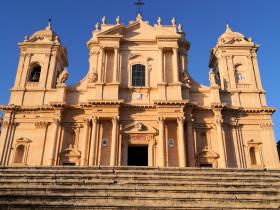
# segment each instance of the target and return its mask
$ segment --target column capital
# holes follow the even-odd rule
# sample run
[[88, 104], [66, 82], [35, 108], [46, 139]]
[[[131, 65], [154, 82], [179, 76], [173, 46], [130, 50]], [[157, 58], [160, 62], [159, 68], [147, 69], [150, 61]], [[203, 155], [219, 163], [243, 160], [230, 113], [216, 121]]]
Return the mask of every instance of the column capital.
[[159, 122], [163, 122], [167, 119], [164, 117], [158, 117], [157, 120]]
[[177, 117], [177, 121], [178, 123], [182, 123], [185, 122], [185, 117], [183, 116], [179, 117]]
[[99, 119], [99, 117], [95, 116], [94, 115], [91, 119], [93, 123], [97, 123]]
[[175, 47], [172, 47], [173, 52], [174, 51], [178, 51], [179, 47], [177, 46], [173, 46]]
[[112, 120], [112, 123], [114, 123], [118, 121], [119, 120], [119, 116], [113, 116], [111, 120]]
[[90, 117], [86, 117], [85, 119], [84, 117], [84, 123], [87, 125], [89, 125], [91, 121], [91, 118]]
[[36, 129], [37, 128], [46, 128], [48, 126], [49, 122], [45, 121], [39, 121], [35, 122]]
[[53, 123], [58, 126], [61, 124], [61, 119], [56, 117], [56, 118], [53, 119]]

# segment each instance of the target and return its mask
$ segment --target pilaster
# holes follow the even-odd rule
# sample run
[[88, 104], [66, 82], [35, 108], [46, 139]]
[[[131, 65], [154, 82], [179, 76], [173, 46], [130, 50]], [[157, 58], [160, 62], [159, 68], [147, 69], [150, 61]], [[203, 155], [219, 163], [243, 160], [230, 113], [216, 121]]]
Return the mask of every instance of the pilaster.
[[110, 166], [112, 166], [116, 165], [116, 161], [117, 145], [118, 128], [118, 117], [113, 117], [112, 120], [112, 132], [111, 149], [110, 162]]
[[96, 165], [96, 157], [97, 153], [96, 155], [97, 139], [97, 129], [98, 119], [97, 117], [93, 117], [92, 120], [92, 127], [91, 138], [90, 147], [89, 164], [90, 166], [95, 165]]
[[81, 165], [83, 166], [87, 165], [88, 159], [87, 160], [88, 154], [87, 156], [88, 150], [88, 144], [89, 130], [91, 119], [87, 118], [85, 118], [84, 121], [84, 129], [82, 145], [81, 160]]
[[184, 136], [185, 138], [184, 131], [184, 126], [185, 118], [183, 117], [179, 117], [178, 119], [177, 117], [178, 129], [178, 151], [179, 167], [186, 167], [186, 148], [185, 141]]
[[157, 154], [157, 165], [160, 167], [164, 167], [166, 165], [166, 161], [165, 142], [165, 134], [164, 130], [165, 120], [163, 117], [159, 117], [158, 119], [159, 129], [159, 134], [157, 146], [158, 151]]

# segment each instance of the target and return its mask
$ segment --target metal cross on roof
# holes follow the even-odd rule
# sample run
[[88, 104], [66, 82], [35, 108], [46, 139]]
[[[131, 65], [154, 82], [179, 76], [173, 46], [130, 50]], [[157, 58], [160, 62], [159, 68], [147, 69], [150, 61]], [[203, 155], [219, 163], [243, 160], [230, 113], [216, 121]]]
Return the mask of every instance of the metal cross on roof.
[[141, 16], [142, 14], [142, 12], [141, 11], [142, 7], [145, 3], [141, 1], [143, 0], [139, 0], [135, 2], [134, 3], [136, 7], [136, 15], [140, 14]]

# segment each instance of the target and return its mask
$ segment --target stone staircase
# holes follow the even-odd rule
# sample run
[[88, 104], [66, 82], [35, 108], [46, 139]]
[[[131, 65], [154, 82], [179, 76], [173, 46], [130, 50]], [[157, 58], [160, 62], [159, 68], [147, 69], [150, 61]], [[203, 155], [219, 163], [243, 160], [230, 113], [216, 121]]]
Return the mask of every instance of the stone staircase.
[[82, 167], [60, 166], [58, 167], [0, 167], [0, 209], [73, 209], [77, 210], [82, 209], [181, 209], [280, 209], [280, 170], [225, 169], [173, 168], [131, 167]]

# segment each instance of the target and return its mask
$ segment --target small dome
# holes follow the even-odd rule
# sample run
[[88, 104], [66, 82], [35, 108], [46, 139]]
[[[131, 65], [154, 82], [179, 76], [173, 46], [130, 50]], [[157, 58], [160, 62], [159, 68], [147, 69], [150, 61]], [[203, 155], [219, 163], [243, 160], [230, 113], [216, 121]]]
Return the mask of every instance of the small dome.
[[244, 35], [238, 32], [233, 32], [231, 29], [230, 25], [228, 23], [226, 26], [226, 30], [219, 38], [218, 42], [227, 43], [227, 42], [233, 40], [231, 39], [242, 38], [242, 39], [245, 38]]
[[44, 37], [51, 41], [55, 41], [60, 39], [58, 38], [57, 34], [52, 30], [51, 22], [49, 20], [48, 26], [44, 28], [46, 29], [40, 30], [34, 33], [29, 37], [28, 36], [26, 41], [27, 41], [31, 40], [36, 37]]

